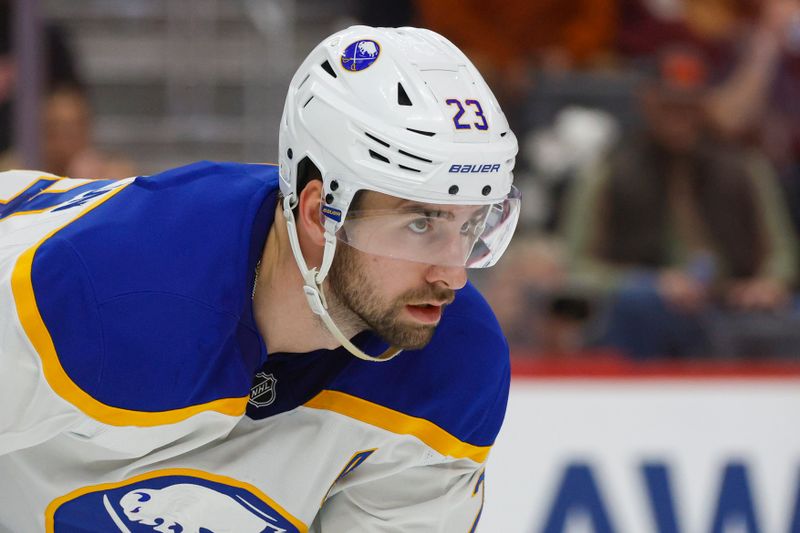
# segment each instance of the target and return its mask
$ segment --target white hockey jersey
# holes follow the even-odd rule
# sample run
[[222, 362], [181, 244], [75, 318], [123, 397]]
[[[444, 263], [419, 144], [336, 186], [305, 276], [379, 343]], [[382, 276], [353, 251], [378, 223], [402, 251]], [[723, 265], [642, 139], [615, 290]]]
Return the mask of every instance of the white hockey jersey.
[[[277, 206], [277, 168], [264, 165], [199, 163], [153, 176], [114, 181], [71, 180], [25, 170], [0, 173], [0, 532], [289, 532], [474, 531], [481, 514], [485, 460], [503, 419], [509, 384], [508, 348], [488, 305], [469, 284], [446, 310], [432, 342], [423, 350], [407, 351], [388, 363], [371, 363], [356, 359], [342, 349], [301, 354], [270, 353], [254, 324], [251, 298], [255, 269]], [[382, 342], [365, 332], [355, 339], [358, 345], [377, 352]]]

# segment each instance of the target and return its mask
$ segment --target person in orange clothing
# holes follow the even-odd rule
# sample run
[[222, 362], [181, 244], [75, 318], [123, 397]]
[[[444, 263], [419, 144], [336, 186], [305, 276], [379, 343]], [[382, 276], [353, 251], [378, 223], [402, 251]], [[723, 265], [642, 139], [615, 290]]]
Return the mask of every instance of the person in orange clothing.
[[587, 66], [602, 60], [613, 43], [617, 16], [617, 0], [511, 0], [493, 3], [477, 0], [418, 0], [417, 7], [420, 24], [446, 35], [472, 59], [493, 87], [501, 88], [501, 97], [520, 97], [530, 82], [530, 71], [533, 66], [556, 69]]

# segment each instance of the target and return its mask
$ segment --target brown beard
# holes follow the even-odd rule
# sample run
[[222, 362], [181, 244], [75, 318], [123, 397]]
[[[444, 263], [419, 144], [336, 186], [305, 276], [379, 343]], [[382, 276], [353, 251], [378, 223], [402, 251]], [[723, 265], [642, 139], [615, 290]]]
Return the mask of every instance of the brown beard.
[[358, 252], [346, 245], [339, 245], [329, 272], [330, 287], [338, 302], [349, 310], [349, 325], [361, 329], [370, 329], [391, 345], [405, 350], [420, 349], [427, 345], [433, 337], [436, 325], [402, 323], [398, 317], [406, 305], [429, 301], [444, 301], [448, 303], [453, 301], [455, 293], [452, 289], [431, 286], [410, 290], [400, 296], [393, 302], [386, 302], [378, 296], [379, 292], [376, 288], [363, 274]]

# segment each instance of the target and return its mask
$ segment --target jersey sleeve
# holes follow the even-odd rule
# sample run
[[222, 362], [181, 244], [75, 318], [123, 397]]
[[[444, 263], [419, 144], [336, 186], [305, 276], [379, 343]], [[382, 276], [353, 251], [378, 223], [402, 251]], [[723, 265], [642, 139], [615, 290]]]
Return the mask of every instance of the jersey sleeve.
[[[456, 300], [448, 309], [431, 342], [422, 350], [408, 351], [385, 363], [351, 362], [352, 368], [335, 380], [325, 394], [358, 396], [359, 401], [348, 408], [347, 401], [329, 401], [327, 408], [376, 426], [399, 439], [412, 437], [417, 439], [415, 446], [419, 454], [407, 462], [396, 459], [385, 444], [353, 472], [335, 483], [316, 520], [314, 531], [449, 531], [471, 532], [476, 528], [483, 506], [483, 477], [488, 455], [502, 424], [508, 396], [510, 374], [508, 346], [488, 304], [473, 286], [469, 285], [457, 294]], [[307, 405], [320, 406], [314, 400]]]
[[38, 354], [27, 344], [27, 339], [22, 332], [9, 295], [9, 287], [4, 282], [0, 296], [0, 307], [3, 319], [0, 329], [0, 455], [37, 444], [79, 422], [82, 417], [77, 409], [54, 394], [43, 375]]
[[59, 178], [50, 174], [28, 171], [10, 171], [0, 173], [0, 455], [36, 444], [78, 422], [81, 417], [76, 409], [53, 393], [42, 372], [41, 359], [31, 343], [23, 324], [27, 317], [25, 298], [30, 295], [24, 274], [32, 262], [32, 253], [27, 253], [46, 232], [48, 223], [32, 205], [57, 195], [63, 198], [71, 190], [78, 194], [76, 187], [84, 185], [86, 180], [70, 181], [66, 187]]
[[155, 175], [121, 180], [77, 180], [20, 171], [0, 175], [0, 454], [34, 445], [78, 424], [101, 424], [118, 427], [154, 427], [174, 424], [205, 412], [231, 425], [244, 412], [255, 366], [262, 355], [262, 344], [249, 316], [253, 271], [274, 211], [277, 171], [269, 167], [201, 162]]
[[309, 531], [317, 533], [328, 531], [355, 531], [386, 532], [427, 531], [434, 532], [455, 531], [471, 533], [476, 530], [483, 507], [484, 468], [468, 461], [460, 461], [448, 463], [411, 468], [389, 476], [343, 488], [326, 501]]

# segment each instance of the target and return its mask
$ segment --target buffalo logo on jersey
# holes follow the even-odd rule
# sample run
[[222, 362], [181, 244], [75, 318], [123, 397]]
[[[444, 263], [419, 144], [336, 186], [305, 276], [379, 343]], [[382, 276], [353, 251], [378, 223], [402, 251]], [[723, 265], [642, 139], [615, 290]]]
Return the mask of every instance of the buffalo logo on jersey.
[[367, 39], [351, 43], [343, 52], [341, 58], [341, 63], [344, 69], [348, 71], [360, 71], [366, 69], [376, 61], [380, 53], [380, 45], [375, 41]]
[[156, 531], [161, 533], [192, 532], [283, 533], [298, 532], [303, 525], [294, 519], [277, 510], [275, 505], [256, 495], [243, 483], [213, 475], [202, 477], [204, 473], [192, 470], [192, 475], [139, 476], [139, 480], [98, 486], [78, 491], [75, 498], [64, 497], [53, 513], [48, 509], [48, 530], [57, 533], [84, 531], [87, 526], [93, 531], [117, 531], [135, 533]]
[[251, 389], [249, 403], [257, 407], [266, 407], [272, 404], [276, 398], [276, 390], [277, 378], [272, 374], [267, 374], [263, 372], [256, 373], [257, 383]]

